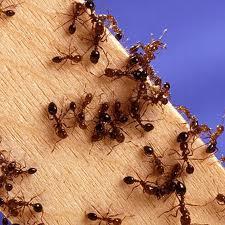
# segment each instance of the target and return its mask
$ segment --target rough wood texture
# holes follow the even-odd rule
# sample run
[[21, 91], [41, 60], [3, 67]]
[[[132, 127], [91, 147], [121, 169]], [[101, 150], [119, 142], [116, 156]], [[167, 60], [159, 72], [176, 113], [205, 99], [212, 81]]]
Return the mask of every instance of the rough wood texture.
[[[91, 104], [89, 111], [89, 120], [94, 116], [93, 108], [100, 101], [99, 95], [103, 93], [101, 100], [107, 100], [114, 99], [119, 96], [123, 99], [129, 95], [134, 83], [126, 80], [109, 81], [106, 77], [98, 78], [107, 64], [103, 53], [99, 64], [95, 66], [90, 64], [87, 54], [83, 64], [97, 76], [88, 73], [81, 64], [73, 65], [67, 63], [59, 71], [51, 62], [51, 58], [57, 54], [57, 49], [67, 52], [70, 40], [63, 28], [53, 31], [62, 23], [68, 19], [56, 12], [66, 12], [70, 5], [70, 1], [60, 0], [34, 0], [25, 2], [17, 8], [15, 17], [1, 20], [0, 50], [1, 54], [0, 67], [0, 102], [0, 112], [1, 122], [0, 133], [3, 138], [2, 148], [12, 151], [13, 156], [26, 161], [28, 165], [35, 165], [38, 169], [38, 173], [30, 178], [25, 178], [21, 184], [23, 192], [28, 198], [39, 193], [43, 193], [36, 198], [43, 202], [45, 213], [44, 217], [47, 224], [71, 225], [78, 224], [91, 224], [85, 218], [85, 211], [91, 210], [93, 205], [103, 212], [107, 211], [109, 205], [112, 204], [112, 213], [122, 213], [135, 216], [124, 220], [123, 224], [171, 224], [179, 224], [179, 216], [175, 218], [166, 216], [157, 217], [163, 212], [171, 208], [176, 202], [175, 196], [171, 196], [166, 202], [144, 195], [138, 187], [128, 200], [127, 198], [132, 188], [123, 184], [122, 180], [125, 175], [135, 175], [134, 170], [138, 172], [143, 178], [148, 174], [151, 168], [141, 153], [141, 146], [151, 142], [159, 154], [172, 148], [177, 148], [175, 140], [177, 133], [185, 128], [184, 121], [171, 105], [167, 106], [162, 114], [161, 108], [154, 107], [149, 109], [147, 113], [147, 118], [153, 119], [164, 119], [154, 122], [155, 130], [141, 138], [139, 132], [135, 131], [134, 126], [128, 129], [129, 137], [126, 138], [133, 141], [118, 145], [108, 157], [107, 154], [113, 144], [96, 143], [93, 147], [90, 156], [89, 151], [92, 146], [89, 139], [90, 130], [84, 131], [76, 128], [67, 139], [59, 142], [55, 151], [51, 153], [56, 139], [52, 123], [48, 119], [46, 108], [50, 100], [62, 105], [69, 100], [78, 100], [85, 90], [89, 92], [95, 92], [95, 102]], [[225, 182], [225, 175], [222, 167], [217, 163], [209, 165], [216, 160], [212, 158], [203, 162], [195, 161], [196, 171], [193, 175], [184, 179], [188, 189], [187, 202], [195, 204], [203, 204], [215, 198], [218, 190], [222, 193]], [[217, 213], [223, 208], [214, 202], [204, 207], [189, 207], [193, 223], [217, 225], [224, 224], [224, 219], [219, 220]], [[122, 67], [127, 56], [125, 51], [113, 37], [109, 37], [108, 42], [101, 45], [109, 53], [108, 57], [113, 67]], [[88, 49], [90, 43], [81, 39], [90, 33], [79, 25], [78, 33], [74, 36], [72, 44], [78, 48], [78, 52], [82, 54]], [[195, 151], [195, 157], [199, 153], [199, 157], [205, 157], [202, 149]], [[167, 163], [172, 164], [171, 158], [167, 157]], [[202, 145], [201, 141], [197, 140], [196, 145]], [[149, 178], [154, 181], [155, 177]]]

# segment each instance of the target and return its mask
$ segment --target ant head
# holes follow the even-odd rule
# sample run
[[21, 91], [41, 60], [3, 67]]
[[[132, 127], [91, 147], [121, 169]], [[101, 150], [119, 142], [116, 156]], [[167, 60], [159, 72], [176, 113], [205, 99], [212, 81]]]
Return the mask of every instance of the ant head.
[[36, 204], [32, 204], [33, 210], [38, 213], [43, 212], [43, 208], [41, 204], [39, 203], [34, 203]]
[[154, 153], [154, 149], [150, 146], [144, 146], [144, 153], [147, 155], [152, 155]]
[[149, 132], [153, 130], [154, 128], [153, 124], [149, 123], [148, 123], [144, 125], [143, 126], [144, 131]]
[[136, 180], [135, 178], [131, 176], [128, 176], [123, 179], [123, 180], [126, 184], [131, 185], [129, 184], [133, 184], [137, 181]]
[[56, 115], [57, 111], [57, 107], [55, 103], [53, 102], [51, 102], [48, 106], [48, 111], [50, 115]]
[[88, 219], [93, 220], [91, 221], [95, 221], [99, 218], [98, 217], [96, 214], [91, 212], [92, 213], [89, 213], [86, 215]]

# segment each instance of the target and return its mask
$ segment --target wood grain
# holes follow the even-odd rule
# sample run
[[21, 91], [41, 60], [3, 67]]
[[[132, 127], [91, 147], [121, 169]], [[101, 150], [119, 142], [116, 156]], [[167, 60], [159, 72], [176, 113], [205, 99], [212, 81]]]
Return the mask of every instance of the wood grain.
[[[12, 151], [13, 156], [26, 161], [28, 165], [32, 165], [38, 167], [38, 173], [31, 177], [24, 179], [21, 185], [23, 193], [29, 198], [40, 193], [37, 199], [43, 203], [45, 212], [44, 217], [46, 224], [72, 225], [77, 224], [91, 224], [85, 218], [85, 211], [93, 210], [93, 205], [103, 212], [107, 211], [110, 204], [112, 204], [112, 212], [135, 216], [124, 220], [122, 224], [158, 224], [179, 224], [179, 216], [175, 218], [166, 216], [157, 217], [163, 212], [171, 208], [176, 202], [175, 196], [171, 196], [166, 202], [144, 195], [139, 187], [135, 190], [129, 199], [126, 199], [132, 189], [121, 182], [125, 175], [135, 175], [134, 170], [138, 172], [143, 178], [148, 174], [151, 168], [141, 153], [141, 147], [148, 143], [152, 144], [159, 154], [176, 147], [176, 135], [185, 128], [183, 119], [171, 105], [166, 106], [163, 114], [160, 107], [148, 108], [147, 117], [152, 120], [163, 119], [153, 123], [155, 127], [154, 131], [140, 138], [140, 134], [132, 126], [128, 130], [129, 136], [127, 140], [132, 142], [121, 144], [115, 148], [111, 154], [107, 155], [114, 143], [98, 143], [93, 146], [90, 156], [89, 151], [92, 146], [90, 142], [90, 128], [85, 132], [77, 128], [71, 133], [68, 138], [58, 143], [57, 147], [52, 154], [51, 151], [57, 139], [55, 135], [52, 123], [48, 119], [46, 108], [50, 101], [54, 101], [61, 106], [69, 100], [79, 100], [85, 91], [95, 93], [95, 101], [91, 104], [88, 115], [89, 121], [95, 114], [94, 108], [100, 101], [99, 95], [104, 93], [100, 99], [109, 101], [119, 97], [124, 100], [129, 96], [134, 85], [131, 81], [125, 80], [112, 81], [104, 77], [99, 78], [107, 64], [104, 53], [98, 65], [94, 66], [90, 64], [87, 54], [82, 64], [72, 65], [68, 62], [59, 70], [51, 62], [51, 58], [58, 53], [57, 49], [67, 52], [71, 39], [62, 28], [54, 31], [61, 24], [68, 19], [57, 12], [66, 12], [70, 6], [71, 1], [59, 0], [34, 0], [24, 2], [21, 6], [16, 8], [16, 15], [12, 18], [0, 20], [1, 31], [0, 40], [0, 75], [0, 112], [1, 122], [0, 133], [3, 138], [2, 148]], [[212, 158], [203, 162], [195, 161], [196, 173], [184, 179], [188, 189], [187, 202], [192, 203], [203, 204], [214, 199], [219, 189], [221, 193], [225, 184], [225, 176], [223, 168], [217, 163], [209, 165], [217, 159]], [[214, 202], [204, 207], [189, 207], [193, 223], [217, 225], [224, 224], [224, 219], [219, 219], [217, 212], [223, 208]], [[112, 67], [119, 68], [123, 66], [127, 56], [126, 50], [110, 35], [108, 41], [102, 44], [108, 55]], [[80, 54], [84, 53], [91, 44], [81, 38], [90, 36], [90, 31], [79, 25], [78, 32], [72, 40], [72, 45], [76, 47]], [[194, 156], [205, 157], [203, 149], [199, 149]], [[175, 161], [168, 157], [166, 164], [171, 164]], [[201, 140], [197, 140], [196, 146], [202, 145]], [[18, 185], [14, 193], [20, 190]], [[86, 71], [91, 70], [96, 76]], [[150, 179], [155, 180], [155, 176]]]

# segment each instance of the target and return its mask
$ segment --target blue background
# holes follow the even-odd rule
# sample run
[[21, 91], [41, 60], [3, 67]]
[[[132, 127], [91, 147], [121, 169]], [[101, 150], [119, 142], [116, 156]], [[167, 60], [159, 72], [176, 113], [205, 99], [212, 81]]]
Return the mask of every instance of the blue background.
[[[172, 97], [171, 102], [175, 105], [185, 105], [198, 117], [201, 123], [206, 123], [213, 128], [218, 124], [222, 122], [222, 117], [225, 112], [225, 0], [190, 0], [186, 1], [178, 0], [140, 0], [136, 1], [126, 0], [96, 0], [97, 10], [98, 13], [112, 13], [118, 21], [119, 25], [125, 32], [126, 38], [122, 43], [127, 48], [139, 41], [144, 43], [149, 42], [151, 32], [157, 39], [166, 27], [169, 31], [164, 35], [163, 40], [167, 45], [167, 49], [160, 52], [153, 64], [155, 68], [161, 75], [164, 81], [170, 81], [172, 88]], [[218, 145], [220, 149], [219, 156], [225, 151], [225, 144], [224, 142], [225, 134], [219, 140]]]

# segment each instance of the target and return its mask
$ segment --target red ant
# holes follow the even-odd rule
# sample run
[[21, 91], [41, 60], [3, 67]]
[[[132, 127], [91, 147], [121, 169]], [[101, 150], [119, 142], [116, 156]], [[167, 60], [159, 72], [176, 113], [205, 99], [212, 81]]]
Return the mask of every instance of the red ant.
[[143, 150], [144, 149], [145, 156], [146, 155], [150, 157], [153, 157], [153, 161], [151, 162], [154, 162], [154, 168], [157, 173], [161, 175], [164, 174], [165, 170], [164, 166], [160, 158], [162, 158], [161, 156], [157, 156], [155, 153], [154, 149], [150, 146], [144, 146]]
[[111, 117], [107, 112], [109, 108], [109, 104], [106, 102], [102, 104], [98, 112], [98, 122], [96, 124], [93, 135], [92, 134], [91, 141], [94, 142], [99, 141], [103, 139], [107, 134], [108, 132], [106, 128], [106, 124], [111, 122]]
[[108, 209], [108, 213], [107, 211], [106, 215], [102, 215], [94, 206], [92, 206], [98, 213], [100, 215], [99, 217], [96, 213], [92, 212], [91, 212], [87, 214], [86, 215], [87, 218], [92, 221], [97, 221], [97, 220], [101, 221], [98, 223], [101, 224], [101, 222], [106, 222], [107, 224], [108, 225], [121, 225], [123, 221], [126, 217], [126, 215], [123, 219], [119, 218], [116, 217], [120, 215], [121, 214], [110, 215], [109, 212], [110, 214], [110, 209]]
[[114, 108], [113, 106], [114, 111], [113, 113], [116, 123], [120, 123], [124, 124], [127, 123], [129, 118], [128, 119], [128, 115], [121, 110], [121, 102], [117, 100], [116, 100], [114, 104]]
[[73, 111], [75, 117], [78, 123], [80, 128], [83, 129], [87, 129], [87, 127], [85, 117], [85, 108], [91, 103], [93, 99], [93, 95], [90, 93], [88, 93], [85, 97], [84, 101], [82, 102], [80, 111], [77, 114], [76, 111], [76, 104], [75, 102], [71, 102], [70, 105], [69, 110]]
[[33, 214], [30, 208], [30, 207], [32, 208], [34, 212], [38, 213], [42, 213], [42, 218], [43, 216], [43, 209], [42, 204], [38, 203], [32, 203], [32, 201], [36, 196], [32, 198], [31, 198], [28, 202], [24, 200], [24, 197], [16, 197], [9, 199], [4, 200], [1, 196], [0, 199], [0, 207], [8, 208], [7, 209], [7, 210], [10, 216], [16, 217], [18, 216], [22, 216], [26, 207], [28, 207], [31, 213]]
[[52, 58], [52, 62], [59, 64], [59, 63], [63, 62], [63, 63], [58, 69], [58, 70], [68, 61], [66, 60], [70, 60], [72, 66], [73, 65], [74, 65], [82, 61], [82, 56], [78, 54], [77, 55], [73, 55], [73, 53], [78, 49], [75, 49], [75, 50], [71, 52], [71, 42], [69, 48], [69, 53], [67, 54], [58, 50], [63, 56], [56, 56]]
[[[167, 213], [178, 207], [178, 208], [175, 215], [173, 215], [171, 216], [177, 217], [178, 213], [179, 210], [181, 214], [180, 220], [180, 224], [183, 225], [195, 225], [191, 223], [191, 218], [190, 213], [187, 208], [186, 205], [194, 206], [198, 206], [199, 205], [187, 204], [185, 202], [185, 192], [180, 192], [182, 193], [177, 194], [177, 197], [179, 201], [179, 204], [176, 206], [175, 206], [171, 209], [167, 211], [166, 211], [159, 216], [159, 217], [166, 213]], [[208, 224], [201, 224], [204, 225], [210, 225]]]
[[[55, 103], [54, 102], [50, 102], [52, 103], [49, 103], [48, 108], [48, 112], [51, 117], [50, 118], [51, 120], [55, 120], [56, 123], [54, 124], [55, 130], [56, 135], [60, 138], [60, 140], [64, 139], [68, 137], [67, 131], [66, 131], [65, 127], [67, 127], [65, 123], [62, 122], [63, 118], [65, 117], [66, 113], [61, 113], [60, 116], [57, 116], [57, 107]], [[53, 153], [54, 149], [54, 147], [52, 151]]]
[[134, 184], [138, 184], [137, 185], [133, 187], [129, 195], [128, 194], [128, 199], [134, 190], [135, 189], [139, 186], [141, 186], [143, 189], [143, 193], [147, 193], [149, 195], [154, 195], [158, 197], [156, 198], [160, 198], [160, 196], [159, 187], [155, 184], [151, 182], [147, 181], [146, 181], [149, 175], [147, 176], [145, 180], [142, 180], [138, 174], [136, 173], [139, 179], [140, 180], [133, 178], [135, 177], [130, 176], [126, 176], [123, 180], [126, 184], [130, 185]]

